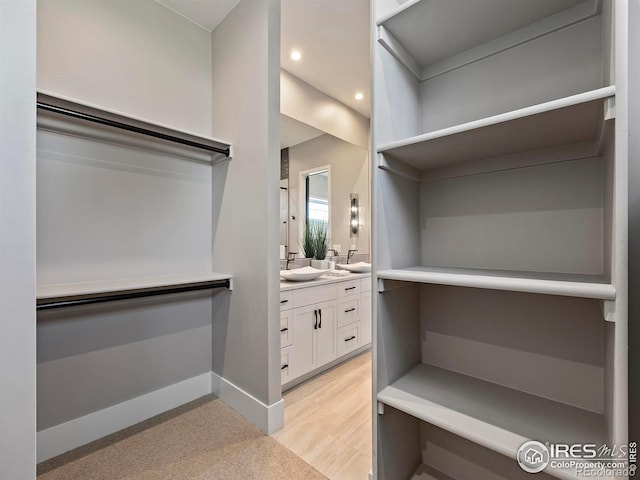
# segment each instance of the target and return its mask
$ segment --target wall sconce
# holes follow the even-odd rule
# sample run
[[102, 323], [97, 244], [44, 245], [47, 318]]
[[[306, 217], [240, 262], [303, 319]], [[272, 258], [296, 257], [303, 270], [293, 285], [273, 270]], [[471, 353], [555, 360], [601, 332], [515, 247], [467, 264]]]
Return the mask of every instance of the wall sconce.
[[350, 237], [355, 237], [358, 235], [359, 225], [359, 205], [358, 194], [352, 192], [350, 195]]

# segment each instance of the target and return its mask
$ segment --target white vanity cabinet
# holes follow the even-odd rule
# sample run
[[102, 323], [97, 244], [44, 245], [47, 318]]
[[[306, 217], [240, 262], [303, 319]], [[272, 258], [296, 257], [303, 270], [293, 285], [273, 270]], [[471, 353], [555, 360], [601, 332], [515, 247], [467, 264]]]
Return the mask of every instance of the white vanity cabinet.
[[[364, 303], [371, 301], [370, 286], [370, 275], [354, 275], [346, 278], [329, 277], [302, 284], [282, 283], [281, 288], [281, 374], [282, 384], [286, 385], [295, 380], [299, 383], [313, 374], [330, 367], [348, 355], [352, 355], [367, 347], [371, 341], [371, 306]], [[363, 288], [370, 290], [363, 294]]]
[[291, 354], [292, 376], [298, 377], [311, 371], [315, 368], [330, 362], [336, 358], [336, 300], [330, 301], [298, 308], [293, 310], [293, 325], [296, 333], [295, 344]]

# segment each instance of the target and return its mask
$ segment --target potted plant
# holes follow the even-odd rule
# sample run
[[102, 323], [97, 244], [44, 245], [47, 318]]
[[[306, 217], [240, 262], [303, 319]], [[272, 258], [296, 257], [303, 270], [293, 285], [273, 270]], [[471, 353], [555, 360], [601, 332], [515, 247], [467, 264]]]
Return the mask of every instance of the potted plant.
[[304, 229], [302, 240], [300, 244], [302, 253], [305, 258], [314, 258], [315, 254], [315, 242], [313, 228], [311, 224], [307, 222]]
[[325, 259], [329, 245], [328, 232], [328, 224], [325, 222], [315, 222], [311, 228], [314, 247], [314, 259], [311, 263], [312, 267], [322, 269], [330, 269], [329, 261]]

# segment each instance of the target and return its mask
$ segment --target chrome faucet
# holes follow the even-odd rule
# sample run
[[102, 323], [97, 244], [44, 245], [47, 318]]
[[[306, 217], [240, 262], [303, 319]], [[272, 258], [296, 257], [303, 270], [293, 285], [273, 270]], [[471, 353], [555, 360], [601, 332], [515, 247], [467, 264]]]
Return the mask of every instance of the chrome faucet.
[[347, 254], [347, 258], [346, 263], [349, 264], [349, 261], [354, 255], [357, 251], [356, 249], [349, 249]]
[[329, 252], [333, 252], [333, 257], [337, 257], [338, 255], [338, 254], [337, 250], [333, 249], [327, 249], [327, 254], [328, 256]]
[[289, 270], [289, 267], [290, 263], [295, 261], [295, 257], [297, 253], [298, 252], [288, 252], [287, 256], [286, 265], [286, 270]]

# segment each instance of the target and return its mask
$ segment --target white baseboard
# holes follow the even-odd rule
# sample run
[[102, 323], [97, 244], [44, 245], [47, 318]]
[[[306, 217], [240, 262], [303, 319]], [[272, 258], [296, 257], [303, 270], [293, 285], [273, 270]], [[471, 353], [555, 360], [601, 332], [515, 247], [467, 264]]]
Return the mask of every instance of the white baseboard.
[[212, 393], [263, 431], [270, 434], [282, 428], [284, 424], [284, 403], [282, 399], [269, 407], [251, 395], [213, 372], [209, 372], [146, 394], [104, 409], [37, 432], [37, 463], [41, 462], [111, 434], [206, 395]]
[[138, 423], [159, 414], [211, 393], [211, 373], [206, 373], [98, 411], [37, 432], [37, 463], [41, 462]]
[[283, 399], [271, 405], [267, 405], [214, 372], [211, 372], [211, 383], [212, 393], [256, 426], [268, 434], [272, 434], [281, 429], [284, 425], [284, 403]]

